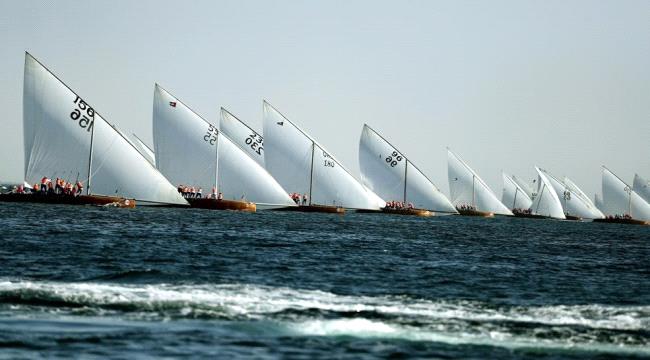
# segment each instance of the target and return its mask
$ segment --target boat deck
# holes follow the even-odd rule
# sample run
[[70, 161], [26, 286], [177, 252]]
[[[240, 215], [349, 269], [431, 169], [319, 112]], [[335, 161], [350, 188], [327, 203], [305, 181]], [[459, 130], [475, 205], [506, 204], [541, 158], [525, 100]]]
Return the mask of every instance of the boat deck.
[[312, 204], [314, 205], [300, 205], [293, 207], [287, 207], [275, 209], [273, 210], [282, 211], [312, 212], [327, 213], [344, 214], [346, 210], [342, 207], [322, 205], [318, 205]]
[[128, 199], [121, 197], [98, 195], [82, 195], [76, 196], [57, 194], [43, 194], [39, 193], [31, 194], [25, 194], [9, 193], [7, 194], [0, 194], [0, 201], [7, 202], [41, 203], [50, 204], [81, 205], [110, 206], [125, 208], [134, 208], [137, 202], [133, 199]]
[[221, 200], [205, 198], [188, 198], [186, 199], [192, 208], [208, 209], [215, 210], [228, 210], [250, 212], [256, 212], [256, 204], [251, 202], [242, 201], [234, 200]]
[[579, 221], [580, 221], [584, 219], [581, 217], [570, 215], [566, 215], [565, 213], [565, 216], [566, 220]]
[[549, 219], [549, 217], [543, 215], [528, 213], [523, 212], [513, 211], [513, 215], [516, 217], [524, 218], [539, 219]]
[[626, 224], [631, 225], [650, 225], [650, 221], [647, 221], [635, 219], [615, 218], [602, 218], [600, 219], [594, 219], [593, 222], [608, 223]]
[[355, 212], [362, 213], [369, 213], [386, 214], [390, 214], [410, 216], [430, 217], [435, 215], [435, 213], [431, 211], [425, 209], [407, 208], [398, 209], [390, 208], [382, 208], [379, 210], [370, 210], [360, 209]]
[[490, 218], [494, 217], [494, 213], [492, 212], [488, 212], [476, 210], [458, 209], [457, 210], [461, 216], [468, 216], [479, 217]]

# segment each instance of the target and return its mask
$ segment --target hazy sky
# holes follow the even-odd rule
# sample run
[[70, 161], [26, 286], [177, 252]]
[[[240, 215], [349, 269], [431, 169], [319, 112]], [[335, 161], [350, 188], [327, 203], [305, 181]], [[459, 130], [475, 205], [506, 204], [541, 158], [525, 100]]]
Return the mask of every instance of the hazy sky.
[[358, 176], [358, 143], [363, 123], [371, 125], [406, 155], [448, 194], [446, 145], [461, 155], [501, 197], [501, 170], [532, 179], [535, 164], [558, 176], [568, 175], [591, 196], [600, 189], [600, 165], [604, 164], [631, 184], [634, 172], [650, 178], [650, 1], [173, 1], [0, 1], [0, 72], [1, 142], [0, 181], [23, 179], [22, 119], [22, 91], [24, 51], [28, 50], [100, 112], [110, 122], [152, 144], [151, 120], [154, 82], [159, 83], [210, 121], [217, 123], [221, 105], [261, 131], [262, 99], [265, 99], [306, 130]]

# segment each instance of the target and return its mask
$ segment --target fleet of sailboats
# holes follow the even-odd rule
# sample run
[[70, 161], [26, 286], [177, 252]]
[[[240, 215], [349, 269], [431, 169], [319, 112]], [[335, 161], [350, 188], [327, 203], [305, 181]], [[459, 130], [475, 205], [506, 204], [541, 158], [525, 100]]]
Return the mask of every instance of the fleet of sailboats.
[[[192, 206], [223, 209], [253, 211], [258, 203], [273, 207], [290, 207], [295, 205], [286, 192], [269, 173], [229, 138], [178, 99], [157, 84], [154, 93], [153, 132], [156, 166], [171, 181], [176, 184], [193, 188], [193, 195], [200, 189], [201, 196], [190, 195], [188, 200]], [[213, 195], [205, 199], [204, 194]]]
[[577, 186], [572, 182], [565, 178], [565, 181], [561, 181], [557, 178], [545, 170], [544, 172], [550, 183], [553, 187], [561, 203], [566, 219], [575, 220], [603, 218], [604, 216], [591, 202]]
[[607, 216], [603, 219], [596, 219], [593, 221], [606, 222], [612, 222], [636, 224], [650, 224], [650, 204], [639, 195], [632, 187], [627, 184], [607, 168], [603, 165], [602, 170], [602, 193], [603, 211]]
[[[650, 224], [650, 183], [636, 173], [631, 187], [603, 165], [602, 172], [602, 197], [596, 193], [593, 202], [569, 177], [559, 178], [536, 166], [537, 178], [531, 183], [502, 171], [503, 189], [501, 202], [478, 174], [457, 155], [447, 148], [450, 199], [403, 153], [367, 124], [363, 126], [359, 143], [360, 181], [356, 178], [322, 145], [268, 103], [263, 100], [263, 136], [223, 107], [220, 112], [219, 127], [213, 125], [157, 84], [154, 89], [153, 116], [153, 149], [133, 133], [133, 140], [106, 120], [89, 104], [31, 55], [26, 52], [23, 95], [23, 118], [25, 165], [25, 185], [19, 186], [22, 191], [0, 194], [0, 201], [19, 201], [128, 207], [147, 205], [158, 206], [190, 206], [202, 208], [254, 211], [258, 208], [338, 213], [351, 209], [356, 211], [425, 216], [458, 214], [472, 216], [491, 217], [495, 215], [635, 224]], [[78, 192], [61, 194], [58, 182], [77, 185]], [[42, 182], [40, 191], [24, 191]], [[56, 188], [46, 182], [57, 177]]]

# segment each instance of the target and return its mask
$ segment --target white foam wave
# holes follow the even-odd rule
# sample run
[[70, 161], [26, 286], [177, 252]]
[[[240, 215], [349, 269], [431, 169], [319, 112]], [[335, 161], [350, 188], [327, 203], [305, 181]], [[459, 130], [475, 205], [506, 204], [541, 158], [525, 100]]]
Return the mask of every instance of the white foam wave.
[[543, 339], [497, 331], [481, 333], [462, 332], [454, 333], [396, 325], [388, 325], [380, 322], [363, 319], [339, 319], [335, 320], [315, 320], [299, 323], [287, 324], [288, 332], [296, 335], [309, 336], [323, 336], [392, 339], [411, 341], [439, 342], [454, 345], [467, 345], [494, 346], [512, 349], [537, 349], [607, 353], [617, 353], [643, 355], [650, 355], [650, 350], [646, 344], [625, 344], [607, 343], [592, 341], [575, 341], [575, 339]]
[[91, 306], [120, 305], [137, 305], [144, 309], [154, 310], [166, 304], [173, 304], [177, 307], [185, 306], [212, 307], [220, 309], [231, 315], [257, 317], [289, 310], [317, 309], [322, 311], [343, 312], [374, 312], [384, 315], [414, 317], [421, 319], [439, 320], [452, 319], [489, 322], [500, 321], [535, 323], [549, 325], [567, 325], [616, 330], [650, 330], [650, 306], [565, 305], [541, 306], [495, 306], [473, 301], [441, 301], [416, 300], [403, 297], [387, 296], [374, 297], [337, 295], [332, 293], [315, 290], [299, 290], [288, 288], [238, 284], [174, 285], [164, 284], [142, 285], [99, 283], [72, 283], [4, 280], [0, 282], [0, 293], [17, 292], [39, 293], [64, 301]]
[[[36, 304], [50, 301], [57, 312], [70, 304], [72, 314], [82, 314], [87, 309], [93, 309], [92, 315], [118, 313], [122, 316], [156, 320], [167, 317], [223, 317], [234, 320], [251, 319], [275, 322], [284, 326], [289, 334], [300, 336], [338, 336], [391, 338], [418, 341], [433, 341], [454, 344], [478, 344], [516, 348], [526, 347], [571, 348], [594, 351], [618, 351], [647, 352], [648, 338], [642, 334], [650, 329], [650, 306], [561, 305], [549, 306], [500, 306], [468, 301], [434, 301], [391, 296], [346, 296], [321, 291], [239, 284], [172, 285], [168, 284], [137, 285], [102, 283], [71, 283], [17, 280], [0, 280], [0, 298], [22, 298], [29, 307], [30, 299], [37, 298]], [[629, 332], [639, 330], [643, 333], [630, 337]], [[330, 312], [346, 314], [326, 314]]]

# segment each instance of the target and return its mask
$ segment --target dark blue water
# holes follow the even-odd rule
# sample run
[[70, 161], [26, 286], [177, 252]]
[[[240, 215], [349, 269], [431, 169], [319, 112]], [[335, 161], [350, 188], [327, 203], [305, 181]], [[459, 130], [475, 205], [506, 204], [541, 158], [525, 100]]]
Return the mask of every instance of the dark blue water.
[[130, 210], [86, 207], [0, 204], [0, 357], [71, 357], [76, 356], [132, 358], [152, 357], [363, 358], [597, 358], [650, 356], [650, 227], [505, 218], [481, 219], [454, 216], [431, 218], [357, 214], [336, 215], [265, 212], [250, 214], [198, 210], [141, 208]]

